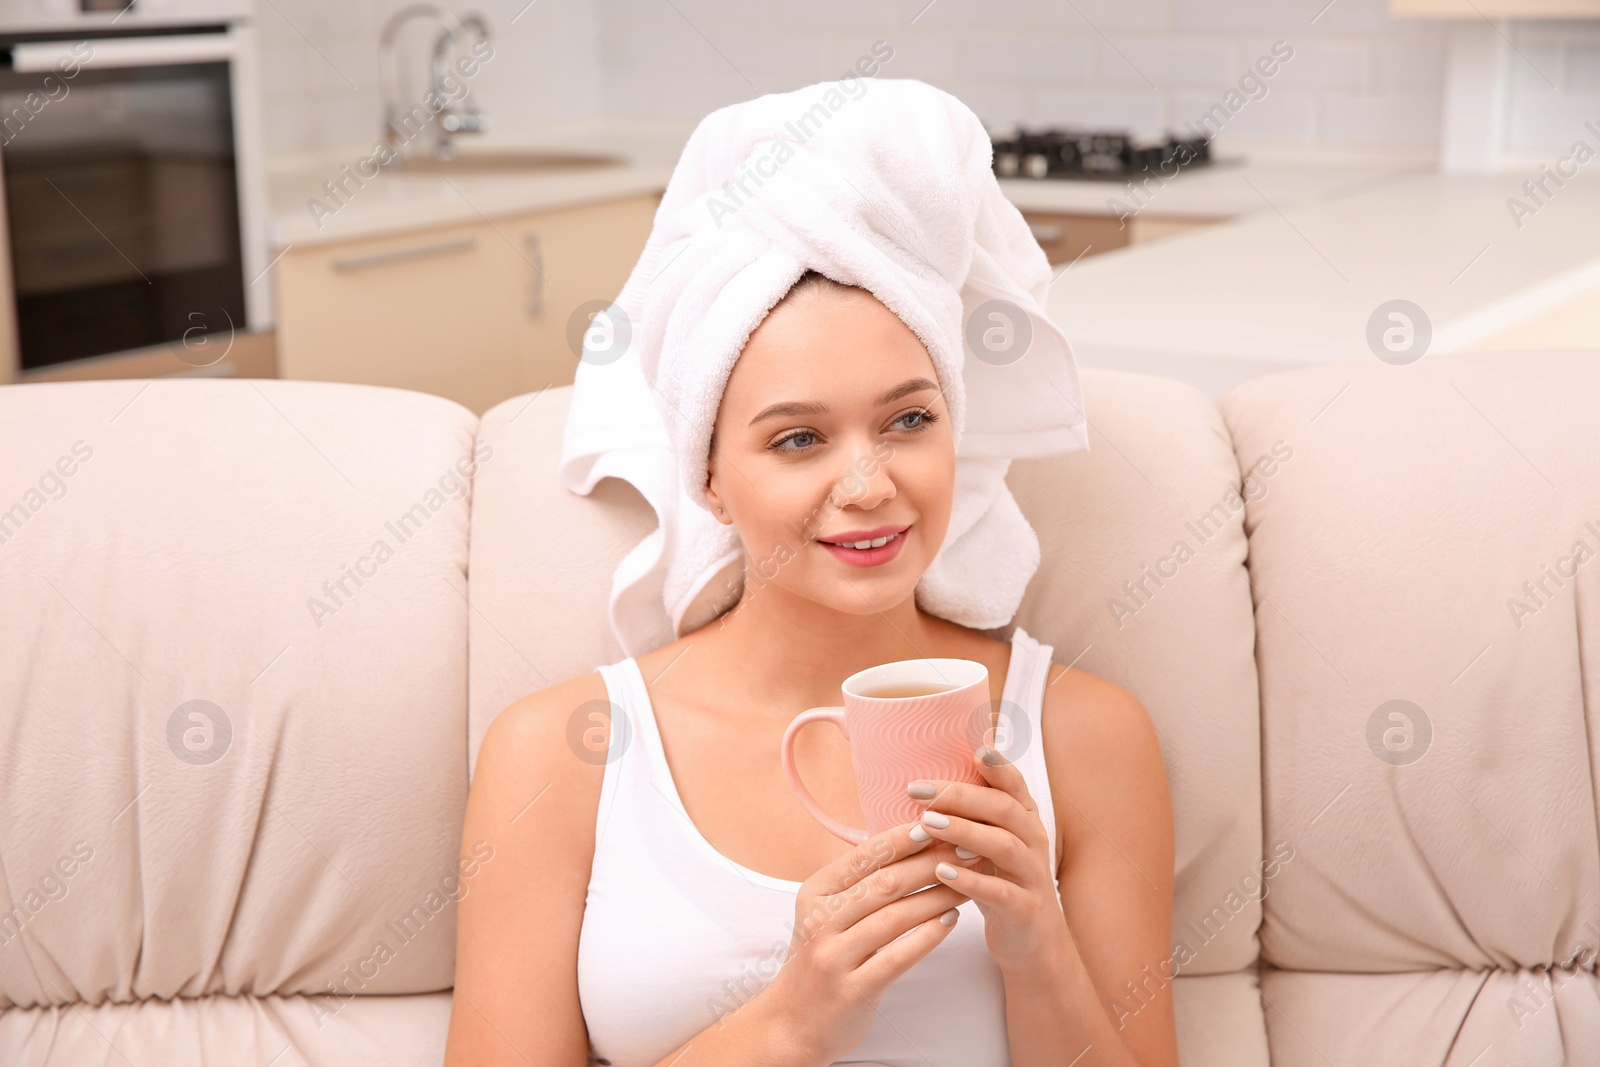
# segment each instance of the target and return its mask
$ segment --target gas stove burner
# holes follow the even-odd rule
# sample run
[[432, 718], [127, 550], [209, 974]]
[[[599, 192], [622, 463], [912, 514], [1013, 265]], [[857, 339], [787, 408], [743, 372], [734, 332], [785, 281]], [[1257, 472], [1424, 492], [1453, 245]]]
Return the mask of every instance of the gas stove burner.
[[1030, 131], [1019, 129], [1012, 135], [993, 139], [993, 171], [1003, 178], [1125, 180], [1150, 172], [1168, 178], [1183, 169], [1211, 163], [1208, 137], [1178, 139], [1171, 136], [1136, 137], [1123, 130], [1110, 131], [1068, 128], [1055, 128]]

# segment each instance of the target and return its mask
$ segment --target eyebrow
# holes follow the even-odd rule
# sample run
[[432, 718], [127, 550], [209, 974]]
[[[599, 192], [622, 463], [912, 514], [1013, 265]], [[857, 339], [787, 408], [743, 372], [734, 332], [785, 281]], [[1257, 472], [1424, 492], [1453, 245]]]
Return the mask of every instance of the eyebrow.
[[[750, 421], [751, 426], [768, 419], [783, 416], [823, 415], [829, 411], [826, 405], [818, 401], [789, 401], [778, 403], [765, 408]], [[912, 394], [928, 390], [938, 390], [939, 386], [928, 378], [919, 377], [907, 381], [889, 390], [876, 399], [874, 406], [884, 406]]]

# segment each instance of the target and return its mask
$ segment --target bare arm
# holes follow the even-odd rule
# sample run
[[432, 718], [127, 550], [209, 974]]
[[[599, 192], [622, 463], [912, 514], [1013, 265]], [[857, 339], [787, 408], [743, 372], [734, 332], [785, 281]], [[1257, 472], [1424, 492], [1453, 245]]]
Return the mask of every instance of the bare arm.
[[[1053, 789], [1061, 796], [1063, 856], [1058, 874], [1062, 908], [1070, 932], [1060, 953], [1029, 974], [1006, 974], [1007, 1015], [1014, 1063], [1021, 1067], [1080, 1056], [1077, 1066], [1176, 1067], [1178, 1060], [1172, 989], [1171, 931], [1174, 845], [1171, 803], [1157, 735], [1145, 709], [1130, 693], [1104, 680], [1083, 675], [1072, 689], [1064, 682], [1046, 687], [1045, 742]], [[1051, 683], [1065, 671], [1055, 666]]]
[[527, 696], [507, 707], [492, 723], [481, 746], [466, 809], [462, 845], [486, 840], [495, 851], [459, 902], [455, 986], [445, 1059], [446, 1067], [578, 1067], [588, 1060], [588, 1037], [579, 1004], [576, 977], [577, 945], [593, 851], [593, 826], [603, 768], [579, 760], [568, 747], [564, 732], [570, 710], [591, 697], [599, 676], [587, 676]]

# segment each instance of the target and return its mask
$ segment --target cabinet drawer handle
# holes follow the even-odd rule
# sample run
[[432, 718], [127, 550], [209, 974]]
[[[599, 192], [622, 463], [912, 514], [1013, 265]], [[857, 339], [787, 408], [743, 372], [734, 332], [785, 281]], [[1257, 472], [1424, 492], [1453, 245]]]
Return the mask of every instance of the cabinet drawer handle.
[[543, 271], [542, 243], [538, 233], [528, 233], [525, 238], [528, 251], [528, 261], [532, 270], [527, 311], [530, 316], [537, 317], [543, 315], [545, 299], [545, 277]]
[[476, 246], [476, 237], [465, 236], [456, 239], [363, 255], [340, 258], [332, 261], [334, 269], [342, 271], [354, 271], [401, 262], [471, 250]]
[[1064, 235], [1063, 227], [1059, 224], [1049, 223], [1029, 223], [1031, 233], [1035, 240], [1041, 243], [1060, 241]]

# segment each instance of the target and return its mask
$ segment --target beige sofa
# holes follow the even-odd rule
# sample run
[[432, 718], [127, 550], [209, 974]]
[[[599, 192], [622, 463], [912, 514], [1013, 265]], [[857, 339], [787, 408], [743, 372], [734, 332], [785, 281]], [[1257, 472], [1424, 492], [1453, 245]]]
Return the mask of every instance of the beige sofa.
[[[611, 480], [588, 499], [565, 494], [554, 479], [567, 390], [508, 400], [482, 417], [432, 395], [370, 387], [283, 381], [160, 380], [9, 386], [0, 400], [0, 905], [0, 1064], [439, 1064], [452, 982], [454, 906], [493, 844], [457, 863], [471, 756], [490, 719], [516, 696], [623, 657], [604, 620], [610, 572], [652, 518], [631, 488]], [[1160, 727], [1176, 813], [1175, 991], [1185, 1065], [1534, 1065], [1600, 1062], [1600, 859], [1594, 779], [1600, 683], [1600, 352], [1431, 356], [1414, 365], [1339, 364], [1249, 381], [1218, 403], [1170, 379], [1086, 370], [1090, 453], [1014, 464], [1009, 481], [1042, 540], [1045, 562], [1016, 621], [1080, 665], [1139, 695]], [[1131, 1011], [1171, 965], [1127, 977], [1123, 1004]]]

